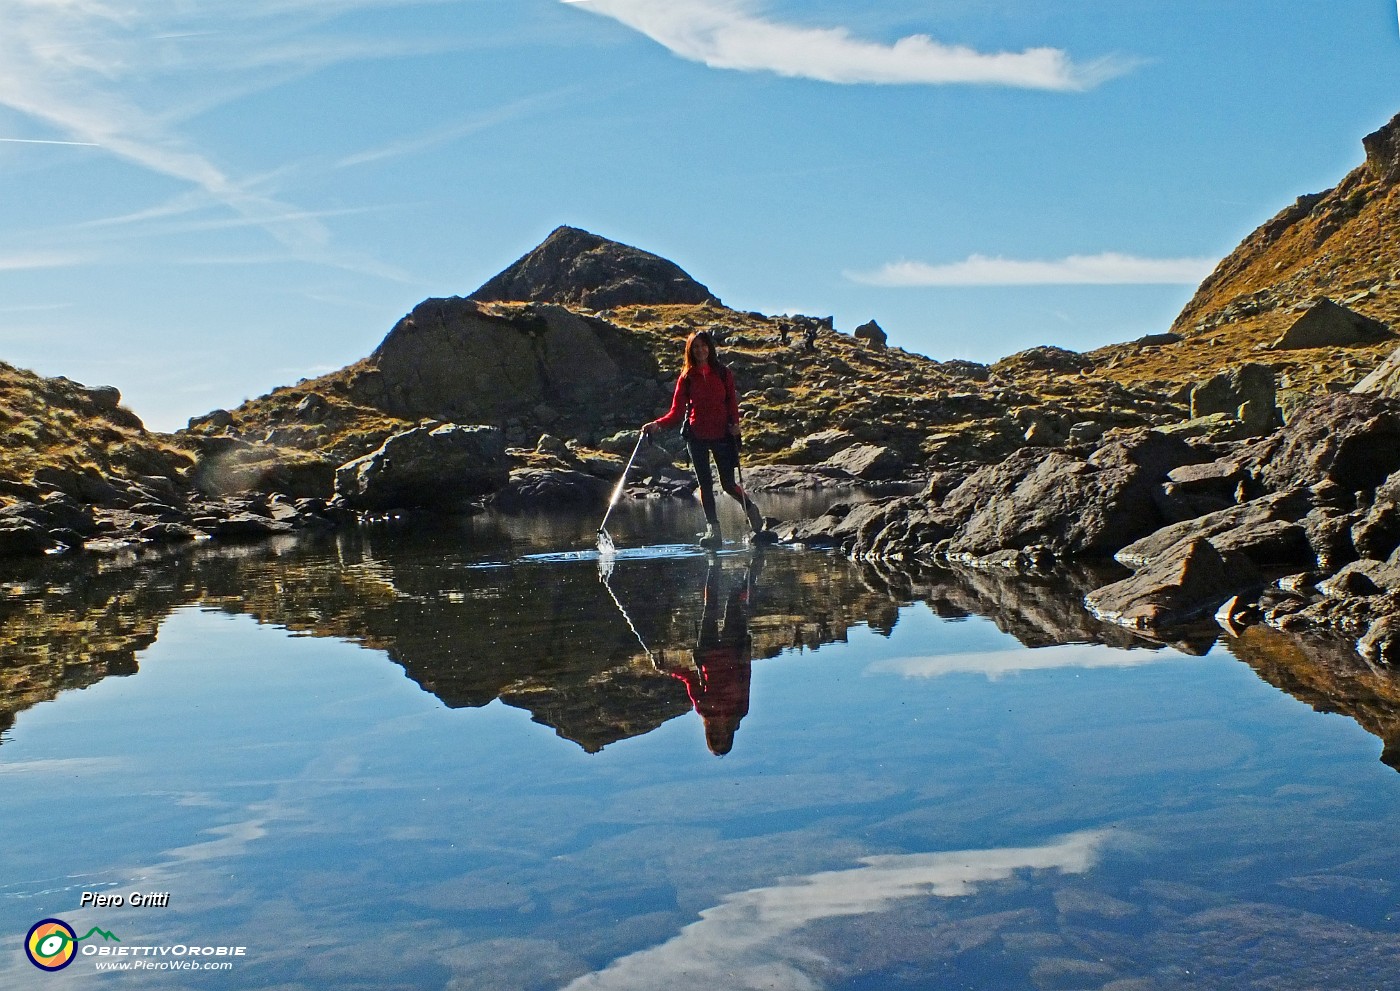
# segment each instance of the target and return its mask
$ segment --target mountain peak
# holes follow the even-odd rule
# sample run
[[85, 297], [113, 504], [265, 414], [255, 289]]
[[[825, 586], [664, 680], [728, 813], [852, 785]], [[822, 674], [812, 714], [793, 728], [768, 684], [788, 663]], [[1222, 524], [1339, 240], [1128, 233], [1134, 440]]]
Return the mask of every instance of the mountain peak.
[[713, 294], [674, 263], [656, 255], [574, 227], [560, 226], [536, 247], [468, 296], [478, 302], [501, 302], [514, 301], [551, 302], [597, 310], [626, 305], [699, 304], [721, 302]]

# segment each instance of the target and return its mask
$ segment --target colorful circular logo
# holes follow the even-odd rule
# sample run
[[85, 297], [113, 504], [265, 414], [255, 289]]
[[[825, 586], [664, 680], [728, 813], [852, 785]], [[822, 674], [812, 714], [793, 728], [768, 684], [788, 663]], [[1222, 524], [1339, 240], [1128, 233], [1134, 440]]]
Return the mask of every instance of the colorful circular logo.
[[35, 966], [46, 971], [56, 971], [70, 965], [76, 953], [76, 936], [74, 931], [65, 921], [49, 918], [36, 923], [29, 931], [25, 943], [26, 955]]

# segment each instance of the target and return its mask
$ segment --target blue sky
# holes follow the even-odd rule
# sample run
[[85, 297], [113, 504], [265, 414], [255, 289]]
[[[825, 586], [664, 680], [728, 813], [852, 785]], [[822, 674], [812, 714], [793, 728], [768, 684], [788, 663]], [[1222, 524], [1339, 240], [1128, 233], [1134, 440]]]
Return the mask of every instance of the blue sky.
[[436, 0], [0, 0], [0, 361], [122, 389], [128, 405], [157, 430], [360, 359], [422, 298], [468, 293], [565, 223], [668, 256], [735, 308], [834, 316], [841, 330], [876, 318], [895, 344], [937, 358], [993, 359], [1041, 343], [1084, 349], [1164, 330], [1215, 261], [1296, 196], [1330, 187], [1364, 158], [1359, 139], [1400, 112], [1400, 26], [1391, 0]]

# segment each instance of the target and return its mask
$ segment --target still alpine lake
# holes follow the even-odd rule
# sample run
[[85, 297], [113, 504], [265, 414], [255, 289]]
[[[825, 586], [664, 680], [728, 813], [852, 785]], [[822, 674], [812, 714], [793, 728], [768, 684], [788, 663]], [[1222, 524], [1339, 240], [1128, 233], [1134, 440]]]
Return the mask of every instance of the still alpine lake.
[[783, 547], [708, 555], [691, 544], [698, 514], [690, 505], [625, 505], [608, 524], [617, 552], [599, 555], [595, 517], [485, 515], [430, 527], [387, 526], [239, 547], [192, 549], [160, 558], [36, 562], [0, 586], [0, 886], [0, 987], [347, 989], [956, 989], [1393, 988], [1400, 979], [1400, 776], [1379, 759], [1397, 710], [1388, 674], [1344, 670], [1264, 630], [1219, 640], [1200, 630], [1169, 646], [1138, 640], [1084, 616], [1072, 585], [935, 571], [910, 574]]

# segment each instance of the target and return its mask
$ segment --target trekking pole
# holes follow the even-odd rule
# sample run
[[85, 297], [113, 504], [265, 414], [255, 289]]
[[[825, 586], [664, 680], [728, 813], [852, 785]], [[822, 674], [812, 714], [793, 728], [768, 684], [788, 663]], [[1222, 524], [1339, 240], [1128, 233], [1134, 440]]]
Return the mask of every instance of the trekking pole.
[[742, 467], [741, 447], [736, 436], [735, 444], [736, 468], [740, 490], [744, 493], [744, 514], [750, 530], [750, 543], [759, 545], [767, 543], [775, 543], [778, 538], [773, 531], [756, 527], [747, 509], [751, 504], [757, 514], [757, 505], [752, 499], [744, 482]]
[[629, 472], [642, 444], [647, 438], [646, 432], [642, 431], [618, 481], [613, 489], [605, 515], [597, 530], [599, 534], [603, 533], [610, 514], [620, 499]]
[[646, 643], [617, 595], [611, 587], [609, 579], [600, 572], [600, 582], [614, 602], [627, 625], [655, 667], [658, 666], [655, 656]]

